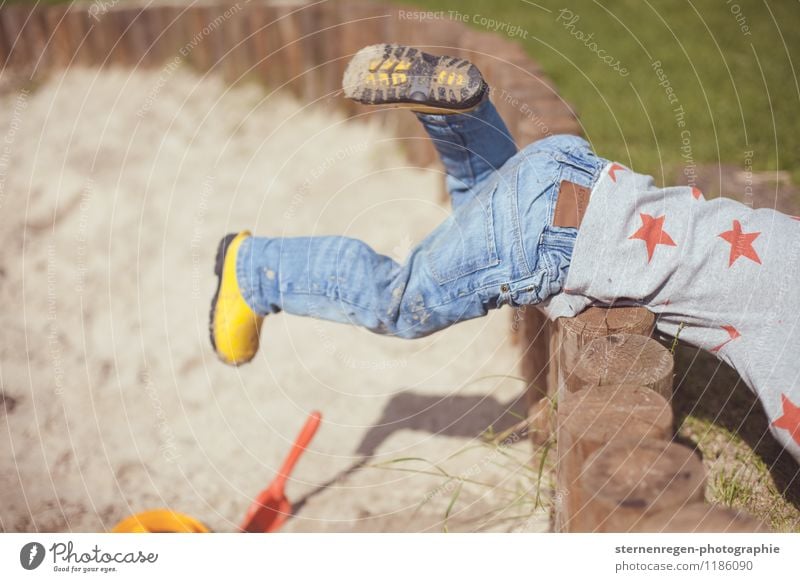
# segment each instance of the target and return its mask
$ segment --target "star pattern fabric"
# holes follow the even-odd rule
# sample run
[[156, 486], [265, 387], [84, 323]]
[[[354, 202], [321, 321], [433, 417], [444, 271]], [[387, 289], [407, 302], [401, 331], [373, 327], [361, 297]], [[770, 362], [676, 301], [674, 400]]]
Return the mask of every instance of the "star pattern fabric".
[[657, 245], [677, 246], [670, 236], [663, 229], [665, 216], [654, 217], [645, 213], [640, 213], [640, 217], [642, 221], [642, 225], [634, 234], [629, 237], [630, 240], [641, 240], [645, 242], [648, 255], [648, 263], [651, 261]]
[[733, 220], [732, 229], [719, 234], [718, 236], [731, 244], [729, 260], [729, 267], [733, 265], [735, 261], [741, 257], [744, 257], [758, 264], [761, 264], [761, 260], [753, 246], [753, 241], [760, 236], [760, 232], [743, 233], [741, 223], [737, 220]]
[[800, 444], [800, 406], [795, 405], [784, 393], [781, 397], [783, 412], [782, 416], [775, 420], [772, 424], [777, 428], [788, 431], [790, 436], [796, 443]]
[[623, 171], [627, 169], [620, 164], [616, 163], [612, 163], [609, 168], [608, 173], [612, 180], [615, 182], [617, 181], [617, 177], [616, 173], [619, 171]]
[[727, 340], [720, 344], [714, 347], [709, 350], [713, 353], [719, 352], [722, 348], [732, 341], [742, 336], [737, 329], [733, 326], [729, 325], [724, 325], [720, 328], [727, 332], [729, 336]]
[[708, 199], [695, 186], [660, 188], [652, 176], [642, 175], [611, 161], [597, 177], [575, 246], [564, 285], [569, 291], [552, 297], [544, 307], [550, 319], [574, 316], [590, 305], [639, 304], [655, 313], [657, 330], [708, 351], [733, 367], [759, 399], [768, 418], [770, 433], [800, 463], [800, 362], [800, 292], [800, 216], [794, 217], [766, 208], [756, 210], [723, 195]]

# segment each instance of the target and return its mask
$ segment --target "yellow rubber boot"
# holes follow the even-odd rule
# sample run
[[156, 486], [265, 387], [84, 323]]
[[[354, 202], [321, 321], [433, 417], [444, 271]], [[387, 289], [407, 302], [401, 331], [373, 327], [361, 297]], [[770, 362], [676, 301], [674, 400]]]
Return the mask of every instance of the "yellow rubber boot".
[[243, 298], [238, 284], [236, 273], [236, 257], [242, 242], [252, 235], [248, 230], [237, 234], [230, 234], [223, 238], [218, 247], [214, 273], [218, 276], [218, 286], [211, 303], [210, 320], [210, 339], [215, 352], [222, 361], [230, 365], [238, 365], [249, 362], [257, 352], [259, 344], [259, 335], [263, 317], [256, 314]]

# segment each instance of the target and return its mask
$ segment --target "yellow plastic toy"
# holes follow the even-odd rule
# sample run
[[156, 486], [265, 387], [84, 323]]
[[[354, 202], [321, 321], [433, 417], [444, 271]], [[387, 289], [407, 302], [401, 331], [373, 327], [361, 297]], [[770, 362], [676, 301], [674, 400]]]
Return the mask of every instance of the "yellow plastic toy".
[[187, 515], [167, 509], [157, 509], [143, 512], [127, 517], [114, 526], [111, 533], [209, 533], [209, 529], [199, 521]]

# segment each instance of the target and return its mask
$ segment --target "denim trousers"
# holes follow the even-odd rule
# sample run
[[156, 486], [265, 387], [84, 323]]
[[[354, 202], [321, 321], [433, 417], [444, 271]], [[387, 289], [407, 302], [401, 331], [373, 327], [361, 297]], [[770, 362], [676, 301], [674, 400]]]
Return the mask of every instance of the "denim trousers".
[[444, 115], [416, 114], [435, 145], [447, 174], [446, 182], [453, 209], [451, 215], [412, 250], [404, 264], [380, 254], [358, 239], [339, 236], [299, 237], [254, 237], [244, 240], [237, 258], [237, 280], [245, 300], [256, 313], [264, 315], [281, 311], [361, 326], [373, 332], [407, 338], [423, 337], [458, 322], [485, 315], [491, 308], [536, 304], [560, 291], [566, 276], [578, 229], [552, 226], [559, 181], [566, 180], [592, 189], [607, 161], [594, 155], [585, 139], [566, 135], [549, 136], [518, 151], [507, 127], [488, 98], [469, 113]]

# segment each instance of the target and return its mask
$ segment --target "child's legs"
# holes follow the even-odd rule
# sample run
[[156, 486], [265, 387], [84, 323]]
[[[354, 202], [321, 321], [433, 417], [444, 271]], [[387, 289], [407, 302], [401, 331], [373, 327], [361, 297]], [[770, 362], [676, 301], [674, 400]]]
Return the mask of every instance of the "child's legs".
[[404, 265], [377, 253], [362, 241], [346, 237], [323, 236], [319, 237], [278, 238], [253, 237], [243, 242], [237, 258], [237, 278], [244, 298], [256, 312], [263, 315], [280, 311], [361, 326], [377, 333], [409, 338], [424, 336], [462, 320], [484, 315], [487, 311], [475, 293], [453, 302], [443, 300], [443, 291], [432, 277], [425, 248], [421, 246], [413, 251]]
[[[525, 159], [525, 171], [509, 163], [478, 190], [462, 200], [453, 213], [413, 250], [404, 265], [378, 253], [359, 240], [336, 236], [289, 238], [249, 238], [242, 243], [237, 259], [237, 280], [245, 300], [260, 315], [281, 311], [357, 325], [378, 333], [410, 338], [423, 336], [465, 320], [485, 315], [489, 309], [506, 304], [538, 303], [559, 289], [564, 265], [570, 253], [574, 237], [546, 229], [556, 190], [554, 184], [563, 171], [552, 155], [532, 149]], [[517, 192], [518, 174], [525, 177], [526, 192]]]
[[486, 180], [517, 152], [517, 148], [506, 125], [487, 96], [484, 101], [473, 110], [462, 114], [433, 115], [417, 113], [418, 117], [433, 141], [447, 172], [447, 187], [451, 196], [453, 207], [457, 208], [478, 191]]

